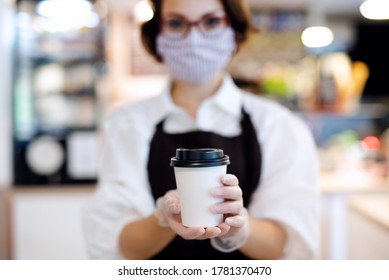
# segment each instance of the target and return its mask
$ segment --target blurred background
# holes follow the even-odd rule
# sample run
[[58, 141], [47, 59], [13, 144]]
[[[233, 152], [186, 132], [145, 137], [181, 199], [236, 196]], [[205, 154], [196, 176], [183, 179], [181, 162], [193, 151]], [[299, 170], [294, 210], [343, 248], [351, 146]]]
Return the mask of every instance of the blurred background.
[[[135, 102], [158, 94], [166, 82], [166, 69], [155, 61], [142, 49], [139, 39], [139, 25], [153, 15], [146, 0], [50, 0], [46, 1], [20, 0], [0, 0], [0, 259], [88, 259], [83, 239], [80, 215], [81, 207], [95, 189], [97, 162], [99, 151], [99, 127], [103, 119], [118, 106], [126, 102]], [[321, 163], [322, 216], [321, 221], [321, 259], [389, 259], [389, 67], [389, 0], [250, 0], [253, 22], [262, 32], [251, 36], [227, 68], [237, 85], [255, 94], [266, 96], [287, 106], [307, 123], [315, 138]]]

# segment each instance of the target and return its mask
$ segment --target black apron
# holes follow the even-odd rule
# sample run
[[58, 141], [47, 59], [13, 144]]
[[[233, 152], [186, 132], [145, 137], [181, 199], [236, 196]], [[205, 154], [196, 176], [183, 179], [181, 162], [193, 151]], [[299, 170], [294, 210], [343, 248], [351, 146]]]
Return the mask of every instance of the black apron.
[[[149, 158], [148, 163], [148, 175], [153, 196], [155, 200], [165, 194], [168, 190], [175, 189], [175, 180], [173, 167], [170, 166], [170, 159], [175, 156], [176, 148], [216, 148], [223, 149], [226, 155], [230, 157], [231, 164], [227, 166], [227, 173], [234, 174], [239, 180], [239, 184], [243, 192], [243, 196], [244, 206], [247, 207], [250, 201], [251, 196], [257, 187], [260, 179], [261, 161], [261, 153], [255, 130], [248, 114], [242, 109], [241, 131], [240, 135], [232, 137], [224, 137], [211, 132], [197, 131], [175, 134], [168, 134], [163, 131], [163, 126], [164, 120], [157, 124], [155, 133], [151, 141]], [[168, 246], [151, 259], [166, 259], [170, 260], [179, 259], [213, 259], [217, 260], [230, 259], [246, 259], [248, 258], [237, 250], [230, 253], [223, 253], [216, 250], [211, 246], [209, 240], [185, 240], [177, 236]]]

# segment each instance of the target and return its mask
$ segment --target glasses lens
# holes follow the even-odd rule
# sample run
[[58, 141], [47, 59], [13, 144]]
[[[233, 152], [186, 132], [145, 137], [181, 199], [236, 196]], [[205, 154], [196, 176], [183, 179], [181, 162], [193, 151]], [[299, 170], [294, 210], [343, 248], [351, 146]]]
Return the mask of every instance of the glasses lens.
[[185, 37], [192, 27], [196, 27], [206, 36], [212, 36], [216, 35], [228, 25], [227, 20], [225, 16], [207, 15], [198, 21], [189, 22], [185, 18], [181, 17], [173, 17], [167, 18], [163, 20], [163, 32], [169, 36], [178, 37]]
[[163, 31], [168, 34], [175, 36], [183, 36], [186, 32], [188, 28], [188, 24], [187, 23], [184, 19], [178, 18], [170, 18], [163, 21]]
[[206, 35], [214, 35], [221, 31], [222, 30], [227, 26], [225, 17], [215, 16], [207, 16], [200, 21], [199, 27], [202, 32]]

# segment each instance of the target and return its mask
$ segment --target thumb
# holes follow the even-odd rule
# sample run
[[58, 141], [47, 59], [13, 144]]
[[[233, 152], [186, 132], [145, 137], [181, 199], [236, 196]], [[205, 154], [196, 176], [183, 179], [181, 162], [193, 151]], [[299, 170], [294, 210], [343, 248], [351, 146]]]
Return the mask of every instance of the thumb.
[[164, 199], [165, 211], [170, 214], [179, 214], [181, 210], [179, 196], [177, 191], [176, 190], [172, 190], [170, 191], [169, 191], [165, 194]]

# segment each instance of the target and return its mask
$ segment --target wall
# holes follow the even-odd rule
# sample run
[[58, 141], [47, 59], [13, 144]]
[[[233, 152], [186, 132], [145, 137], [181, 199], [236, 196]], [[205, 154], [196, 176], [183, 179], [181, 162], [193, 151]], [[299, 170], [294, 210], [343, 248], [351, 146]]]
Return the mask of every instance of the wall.
[[10, 214], [11, 209], [10, 202], [10, 189], [0, 189], [0, 260], [9, 259], [12, 257], [12, 251], [11, 247], [12, 239], [10, 228], [11, 219]]
[[13, 30], [9, 27], [14, 26], [12, 21], [13, 15], [13, 9], [11, 5], [4, 1], [0, 1], [0, 75], [1, 79], [0, 86], [0, 168], [0, 188], [8, 185], [12, 182], [11, 161], [12, 156], [11, 129], [11, 94], [12, 52]]
[[23, 189], [14, 190], [12, 198], [12, 208], [13, 218], [12, 225], [13, 239], [12, 258], [18, 260], [79, 260], [88, 259], [83, 233], [82, 226], [81, 214], [83, 206], [94, 190], [93, 186], [78, 186], [76, 187], [55, 187], [48, 189], [45, 188]]

